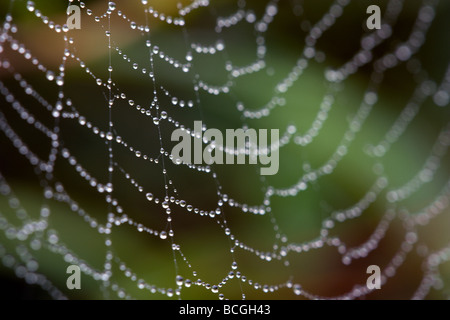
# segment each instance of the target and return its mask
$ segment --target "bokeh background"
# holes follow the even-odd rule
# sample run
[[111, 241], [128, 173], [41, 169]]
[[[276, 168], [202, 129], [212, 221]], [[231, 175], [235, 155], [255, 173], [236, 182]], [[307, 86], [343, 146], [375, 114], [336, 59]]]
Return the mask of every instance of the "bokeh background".
[[[437, 138], [450, 119], [449, 103], [438, 106], [431, 95], [427, 97], [406, 130], [382, 158], [371, 157], [365, 150], [383, 139], [423, 79], [429, 79], [425, 91], [442, 84], [449, 62], [450, 3], [446, 1], [351, 1], [337, 20], [317, 41], [316, 54], [297, 81], [283, 96], [286, 102], [261, 119], [246, 119], [236, 106], [240, 101], [250, 110], [262, 107], [276, 94], [274, 88], [295, 66], [305, 47], [305, 40], [313, 25], [325, 15], [335, 1], [275, 1], [278, 11], [265, 34], [265, 69], [236, 78], [230, 77], [225, 65], [244, 66], [256, 61], [257, 35], [254, 24], [245, 21], [217, 32], [217, 18], [230, 16], [240, 8], [260, 19], [270, 1], [214, 1], [187, 14], [184, 28], [145, 15], [144, 9], [150, 6], [166, 15], [177, 16], [178, 1], [149, 1], [145, 7], [140, 1], [115, 1], [116, 9], [111, 15], [111, 49], [112, 79], [119, 91], [128, 97], [115, 99], [111, 114], [116, 133], [142, 153], [164, 160], [165, 176], [162, 163], [155, 164], [137, 157], [119, 144], [113, 144], [114, 163], [112, 194], [128, 217], [153, 230], [174, 230], [173, 242], [180, 245], [182, 254], [172, 250], [172, 237], [163, 240], [127, 224], [112, 227], [110, 235], [100, 233], [62, 201], [58, 201], [57, 181], [63, 185], [65, 192], [100, 225], [106, 225], [111, 206], [105, 200], [106, 194], [97, 192], [60, 154], [65, 147], [99, 183], [108, 181], [108, 143], [74, 119], [61, 117], [56, 121], [52, 114], [24, 90], [13, 76], [16, 71], [52, 106], [57, 102], [60, 88], [13, 47], [5, 35], [7, 31], [49, 70], [57, 71], [64, 58], [65, 35], [74, 39], [70, 49], [99, 79], [108, 80], [108, 17], [94, 21], [108, 9], [108, 1], [86, 1], [81, 13], [81, 29], [58, 33], [27, 9], [27, 1], [2, 0], [0, 4], [0, 21], [4, 22], [2, 30], [0, 80], [19, 103], [49, 128], [59, 127], [59, 150], [52, 178], [37, 172], [2, 131], [0, 135], [0, 172], [14, 192], [14, 196], [3, 187], [0, 199], [0, 251], [3, 263], [0, 267], [2, 296], [18, 298], [47, 298], [63, 296], [78, 299], [130, 298], [145, 299], [218, 299], [218, 294], [201, 285], [183, 286], [180, 295], [168, 296], [166, 288], [177, 288], [175, 276], [211, 284], [219, 284], [232, 269], [233, 260], [238, 263], [238, 271], [253, 280], [253, 286], [234, 277], [219, 290], [226, 298], [240, 299], [244, 292], [247, 299], [305, 299], [296, 295], [287, 283], [300, 284], [305, 291], [325, 297], [339, 296], [366, 282], [366, 267], [374, 263], [384, 269], [401, 246], [406, 233], [402, 215], [419, 213], [437, 198], [449, 180], [449, 154], [445, 152], [434, 175], [408, 198], [393, 205], [386, 200], [387, 192], [402, 186], [420, 172]], [[323, 77], [327, 70], [339, 68], [351, 60], [361, 47], [361, 38], [370, 32], [365, 26], [367, 6], [377, 3], [384, 14], [391, 3], [404, 4], [391, 35], [372, 51], [375, 61], [407, 40], [422, 7], [436, 4], [433, 21], [422, 46], [411, 58], [386, 72], [378, 90], [378, 100], [343, 158], [332, 173], [309, 183], [307, 189], [291, 197], [271, 197], [271, 213], [256, 215], [225, 204], [221, 215], [214, 218], [205, 217], [172, 204], [172, 223], [168, 224], [165, 209], [145, 198], [146, 191], [162, 200], [166, 194], [165, 177], [173, 181], [168, 192], [200, 209], [208, 212], [217, 208], [219, 191], [240, 203], [262, 205], [267, 186], [284, 187], [294, 184], [307, 172], [324, 164], [336, 150], [363, 100], [374, 69], [373, 63], [366, 64], [340, 84], [331, 84]], [[153, 99], [154, 84], [148, 74], [154, 72], [159, 108], [181, 124], [192, 129], [194, 120], [201, 120], [210, 128], [278, 128], [282, 134], [292, 124], [304, 135], [316, 117], [324, 95], [333, 90], [335, 101], [318, 136], [306, 147], [291, 142], [280, 149], [280, 168], [277, 175], [260, 177], [258, 167], [245, 165], [213, 166], [217, 176], [173, 164], [160, 154], [161, 142], [168, 152], [173, 144], [169, 139], [174, 125], [163, 118], [157, 127], [151, 118], [136, 110], [136, 105], [149, 109]], [[286, 258], [266, 261], [249, 251], [238, 248], [231, 254], [232, 240], [224, 231], [223, 218], [236, 239], [261, 252], [279, 252], [281, 238], [287, 237], [287, 243], [300, 244], [319, 239], [324, 220], [360, 201], [375, 182], [381, 164], [389, 183], [361, 216], [337, 225], [329, 234], [338, 237], [350, 247], [356, 247], [368, 240], [388, 210], [396, 214], [375, 250], [366, 257], [345, 265], [336, 247], [328, 246], [299, 253], [289, 252]], [[368, 299], [410, 299], [424, 279], [427, 257], [433, 252], [448, 246], [450, 240], [448, 198], [446, 194], [437, 205], [443, 207], [440, 215], [414, 230], [418, 240], [401, 265], [381, 289], [362, 297]], [[69, 57], [64, 67], [64, 112], [74, 112], [67, 104], [68, 98], [79, 113], [105, 133], [109, 128], [108, 90], [96, 82], [77, 61]], [[5, 97], [0, 96], [0, 110], [9, 125], [36, 155], [47, 162], [52, 141], [23, 120]], [[113, 255], [110, 281], [96, 280], [86, 273], [82, 273], [82, 290], [68, 290], [65, 285], [68, 262], [51, 244], [55, 237], [92, 270], [103, 272], [108, 249]], [[188, 51], [193, 52], [192, 67], [188, 73], [175, 68], [155, 54], [151, 66], [147, 34], [131, 28], [131, 24], [116, 13], [120, 10], [138, 25], [149, 25], [151, 45], [184, 64]], [[427, 298], [448, 299], [450, 295], [450, 262], [442, 262]], [[68, 1], [35, 0], [35, 8], [60, 25], [65, 23]], [[219, 86], [231, 80], [230, 93], [215, 95], [193, 90], [197, 79]], [[195, 53], [189, 44], [215, 45], [219, 39], [226, 49], [213, 55]], [[21, 238], [16, 235], [22, 226], [32, 221], [45, 221], [48, 227]], [[28, 271], [44, 275], [54, 286], [43, 288], [25, 276], [20, 266], [26, 266]], [[174, 106], [161, 87], [180, 99], [195, 101], [193, 108]], [[254, 283], [280, 287], [274, 292], [266, 293], [254, 287]], [[145, 191], [141, 192], [126, 179], [121, 169], [134, 178]], [[141, 290], [129, 274], [144, 280], [151, 287]], [[12, 16], [15, 32], [5, 27], [8, 13]], [[9, 60], [15, 71], [7, 71], [4, 60]], [[49, 200], [44, 195], [49, 189], [55, 193]], [[130, 270], [130, 274], [120, 268], [123, 261]], [[42, 209], [51, 213], [43, 219]], [[113, 245], [104, 246], [108, 238]], [[181, 1], [183, 7], [191, 2]]]

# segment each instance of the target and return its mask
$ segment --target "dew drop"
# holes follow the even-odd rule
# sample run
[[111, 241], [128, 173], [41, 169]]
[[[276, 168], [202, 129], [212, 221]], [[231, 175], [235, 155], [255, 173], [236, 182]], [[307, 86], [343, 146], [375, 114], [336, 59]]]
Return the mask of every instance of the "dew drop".
[[108, 4], [108, 6], [109, 10], [114, 11], [116, 9], [116, 5], [115, 3], [110, 1]]
[[54, 72], [52, 71], [47, 71], [46, 76], [49, 81], [53, 81], [55, 77]]
[[148, 193], [147, 192], [146, 197], [148, 201], [152, 201], [153, 199], [153, 194], [152, 193]]
[[35, 5], [33, 1], [28, 1], [27, 4], [27, 9], [31, 12], [35, 10]]
[[162, 231], [159, 235], [162, 240], [167, 239], [167, 233], [164, 231]]
[[79, 121], [80, 125], [85, 125], [86, 123], [86, 118], [82, 116], [80, 118], [79, 116]]
[[301, 288], [302, 287], [298, 284], [295, 284], [293, 288], [293, 290], [296, 295], [300, 295], [302, 291]]
[[59, 75], [56, 79], [56, 84], [59, 86], [63, 86], [64, 82], [64, 79], [60, 76]]

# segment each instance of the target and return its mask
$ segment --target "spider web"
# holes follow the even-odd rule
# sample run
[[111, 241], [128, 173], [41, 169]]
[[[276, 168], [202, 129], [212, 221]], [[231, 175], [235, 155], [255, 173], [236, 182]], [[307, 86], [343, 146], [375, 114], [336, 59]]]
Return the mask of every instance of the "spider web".
[[[413, 298], [449, 298], [450, 240], [448, 236], [450, 188], [449, 167], [450, 124], [449, 119], [450, 67], [445, 47], [448, 3], [434, 0], [414, 1], [391, 0], [380, 3], [383, 23], [378, 31], [365, 28], [367, 2], [343, 0], [317, 2], [307, 1], [146, 1], [69, 1], [51, 6], [44, 1], [10, 1], [3, 9], [0, 39], [0, 123], [2, 151], [0, 173], [0, 254], [4, 267], [30, 286], [39, 286], [53, 298], [195, 298], [344, 299], [392, 297]], [[173, 164], [171, 132], [181, 127], [198, 140], [201, 134], [193, 129], [193, 120], [201, 120], [206, 128], [279, 128], [280, 141], [271, 141], [270, 150], [280, 150], [280, 170], [276, 176], [260, 176], [256, 166]], [[65, 287], [66, 267], [74, 263], [82, 270], [82, 290], [72, 291]], [[65, 24], [68, 4], [81, 7], [81, 30], [69, 30]], [[368, 289], [366, 268], [372, 264], [380, 265], [382, 290]], [[218, 144], [216, 148], [233, 154], [249, 153], [250, 145], [244, 150], [227, 150]]]

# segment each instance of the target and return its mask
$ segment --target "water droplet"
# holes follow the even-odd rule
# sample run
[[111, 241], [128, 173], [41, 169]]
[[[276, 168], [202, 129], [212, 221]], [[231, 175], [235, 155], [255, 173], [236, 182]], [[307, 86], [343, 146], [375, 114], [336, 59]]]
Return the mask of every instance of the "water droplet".
[[27, 4], [27, 9], [31, 12], [35, 10], [35, 5], [33, 1], [28, 1]]
[[116, 9], [116, 5], [115, 3], [110, 1], [108, 4], [108, 6], [109, 10], [114, 11]]
[[162, 240], [167, 239], [167, 233], [164, 231], [162, 231], [159, 235]]
[[153, 194], [151, 193], [147, 193], [146, 196], [147, 200], [152, 201], [153, 199]]
[[131, 22], [131, 24], [130, 24], [132, 29], [134, 29], [132, 30], [136, 29], [137, 25], [135, 22]]
[[301, 288], [302, 287], [298, 284], [295, 284], [293, 288], [293, 290], [296, 295], [300, 295], [302, 291]]
[[153, 123], [156, 125], [160, 124], [159, 123], [159, 118], [155, 117], [153, 119]]
[[108, 183], [105, 188], [106, 192], [111, 193], [113, 190], [113, 185], [110, 183]]
[[49, 81], [53, 81], [55, 77], [54, 72], [52, 71], [47, 71], [46, 76]]
[[178, 275], [176, 278], [176, 282], [178, 286], [182, 286], [183, 284], [183, 283], [184, 280], [182, 276]]
[[81, 125], [85, 125], [86, 124], [86, 120], [85, 117], [81, 116], [80, 118], [79, 116], [79, 122]]
[[63, 77], [59, 76], [56, 78], [56, 84], [59, 86], [63, 86], [64, 82], [64, 81]]
[[211, 288], [211, 291], [214, 293], [218, 293], [218, 289], [219, 289], [217, 285], [213, 285]]
[[162, 119], [166, 119], [167, 117], [167, 112], [166, 111], [162, 111], [161, 113], [161, 117]]
[[220, 39], [216, 44], [216, 48], [218, 51], [222, 51], [224, 48], [224, 44]]

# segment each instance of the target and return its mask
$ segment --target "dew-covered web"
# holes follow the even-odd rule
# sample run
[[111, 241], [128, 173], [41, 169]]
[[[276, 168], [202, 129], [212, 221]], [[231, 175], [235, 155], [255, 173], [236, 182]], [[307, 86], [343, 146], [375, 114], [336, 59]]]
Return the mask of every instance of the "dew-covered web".
[[[421, 299], [429, 297], [449, 298], [449, 223], [450, 67], [446, 48], [448, 3], [435, 0], [414, 1], [394, 0], [379, 2], [383, 21], [379, 30], [366, 29], [368, 1], [259, 0], [219, 1], [68, 1], [53, 7], [48, 2], [11, 0], [1, 8], [0, 61], [1, 124], [0, 201], [0, 255], [6, 274], [14, 274], [31, 286], [39, 286], [53, 298], [147, 298], [290, 299], [399, 297]], [[280, 140], [271, 142], [270, 150], [280, 150], [280, 169], [276, 176], [259, 176], [259, 166], [173, 164], [171, 131], [183, 127], [196, 139], [201, 135], [193, 130], [193, 120], [200, 120], [206, 128], [279, 128]], [[66, 286], [66, 267], [72, 264], [81, 266], [82, 290], [70, 290]], [[68, 30], [65, 10], [70, 4], [81, 7], [81, 30]], [[381, 266], [381, 290], [366, 287], [368, 265]], [[229, 153], [249, 152], [245, 150], [224, 150]]]

